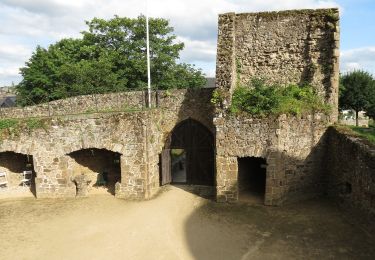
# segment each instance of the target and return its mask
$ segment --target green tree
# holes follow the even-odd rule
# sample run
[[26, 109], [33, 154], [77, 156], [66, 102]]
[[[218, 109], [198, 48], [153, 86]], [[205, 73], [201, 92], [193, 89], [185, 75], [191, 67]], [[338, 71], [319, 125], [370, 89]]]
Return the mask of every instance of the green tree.
[[375, 95], [375, 83], [373, 77], [369, 73], [364, 71], [358, 70], [346, 74], [340, 77], [340, 88], [339, 105], [340, 109], [351, 109], [355, 111], [356, 117], [356, 126], [358, 126], [358, 115], [359, 111], [365, 111], [373, 105], [374, 105], [375, 101], [373, 98]]
[[[21, 72], [23, 79], [17, 87], [18, 99], [22, 105], [26, 105], [51, 100], [59, 99], [74, 95], [123, 91], [131, 89], [144, 89], [147, 85], [146, 36], [146, 18], [142, 15], [135, 19], [118, 17], [107, 20], [96, 18], [87, 22], [88, 30], [82, 32], [82, 39], [64, 39], [46, 48], [38, 47]], [[167, 20], [153, 17], [149, 20], [150, 36], [150, 52], [152, 87], [159, 89], [202, 87], [206, 82], [202, 71], [188, 64], [181, 64], [177, 63], [180, 51], [184, 48], [184, 43], [176, 43], [176, 37]]]
[[366, 115], [374, 120], [375, 120], [375, 104], [370, 105], [367, 109], [366, 114]]

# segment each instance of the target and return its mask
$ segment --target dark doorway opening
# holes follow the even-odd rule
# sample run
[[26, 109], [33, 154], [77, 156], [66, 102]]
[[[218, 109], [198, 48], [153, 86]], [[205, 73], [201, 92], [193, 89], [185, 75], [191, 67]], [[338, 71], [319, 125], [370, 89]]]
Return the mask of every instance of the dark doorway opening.
[[165, 149], [161, 152], [161, 177], [160, 181], [161, 185], [170, 183], [183, 184], [189, 184], [211, 186], [215, 185], [214, 137], [212, 133], [203, 125], [197, 121], [190, 118], [181, 122], [173, 129]]
[[186, 183], [187, 181], [186, 160], [186, 153], [184, 149], [171, 149], [171, 165], [172, 183]]
[[35, 195], [35, 180], [36, 174], [34, 170], [33, 160], [33, 156], [31, 155], [12, 152], [0, 152], [0, 172], [4, 174], [6, 179], [8, 188], [24, 188], [29, 189]]
[[113, 195], [115, 194], [115, 184], [121, 181], [120, 153], [114, 152], [104, 149], [99, 149], [94, 148], [90, 149], [84, 149], [73, 152], [68, 155], [74, 160], [71, 164], [72, 174], [72, 178], [83, 174], [86, 178], [89, 183], [90, 188], [98, 188], [95, 190], [100, 191], [100, 187], [104, 187], [107, 191]]
[[247, 157], [243, 158], [238, 158], [238, 184], [239, 200], [244, 201], [256, 203], [263, 203], [265, 194], [266, 186], [266, 161], [264, 158], [254, 157]]

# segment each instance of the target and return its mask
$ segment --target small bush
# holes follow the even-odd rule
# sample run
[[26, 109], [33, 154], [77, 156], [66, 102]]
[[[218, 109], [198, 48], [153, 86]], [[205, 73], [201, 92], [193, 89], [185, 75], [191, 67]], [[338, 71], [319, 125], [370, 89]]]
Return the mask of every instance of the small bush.
[[212, 104], [215, 105], [220, 105], [223, 101], [223, 96], [221, 92], [217, 89], [215, 89], [212, 94], [211, 101]]
[[254, 79], [249, 86], [238, 86], [235, 90], [232, 97], [232, 102], [230, 110], [233, 113], [239, 113], [244, 112], [259, 116], [273, 115], [288, 114], [299, 115], [303, 113], [314, 111], [319, 112], [328, 112], [330, 107], [323, 102], [322, 98], [317, 95], [312, 87], [308, 85], [299, 86], [297, 85], [291, 85], [283, 86], [272, 84], [274, 85], [267, 85], [264, 80]]

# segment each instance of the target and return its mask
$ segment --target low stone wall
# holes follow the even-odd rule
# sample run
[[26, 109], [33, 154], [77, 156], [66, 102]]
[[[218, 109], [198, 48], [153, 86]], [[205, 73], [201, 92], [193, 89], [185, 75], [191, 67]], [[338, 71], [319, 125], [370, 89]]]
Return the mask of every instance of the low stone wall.
[[[147, 109], [147, 91], [130, 91], [128, 92], [124, 92], [104, 94], [86, 95], [57, 100], [33, 106], [5, 108], [0, 108], [0, 118], [19, 118], [42, 117], [46, 117], [78, 114], [98, 112], [124, 111], [135, 110]], [[152, 91], [152, 100], [151, 98], [152, 107], [157, 107], [180, 110], [184, 108], [177, 107], [184, 104], [183, 100], [193, 98], [199, 92], [205, 96], [211, 93], [213, 89], [181, 89]]]
[[329, 196], [333, 198], [344, 208], [354, 212], [358, 212], [357, 216], [364, 219], [365, 222], [371, 222], [375, 232], [375, 145], [363, 142], [361, 138], [351, 136], [346, 134], [338, 128], [331, 127], [328, 131], [328, 143], [325, 164], [327, 180], [327, 192]]
[[[356, 120], [354, 119], [340, 119], [339, 122], [339, 124], [351, 126], [355, 126], [356, 124]], [[361, 127], [368, 127], [369, 125], [369, 119], [359, 119], [358, 121], [358, 125]]]
[[134, 91], [130, 92], [125, 92], [104, 94], [88, 95], [79, 96], [53, 101], [33, 106], [24, 107], [0, 108], [0, 118], [17, 118], [40, 117], [74, 114], [88, 113], [112, 110], [121, 111], [128, 109], [140, 109], [145, 108], [145, 91]]

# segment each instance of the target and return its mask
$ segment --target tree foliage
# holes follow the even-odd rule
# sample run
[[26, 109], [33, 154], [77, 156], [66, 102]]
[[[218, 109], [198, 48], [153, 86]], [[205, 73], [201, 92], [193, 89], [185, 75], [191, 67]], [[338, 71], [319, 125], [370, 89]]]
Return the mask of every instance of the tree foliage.
[[[141, 15], [136, 19], [117, 17], [107, 20], [96, 18], [87, 22], [88, 30], [82, 32], [82, 39], [63, 39], [51, 45], [46, 49], [38, 46], [24, 68], [20, 68], [23, 79], [17, 87], [18, 99], [22, 105], [24, 105], [63, 98], [74, 95], [113, 92], [129, 90], [144, 89], [147, 85], [146, 36], [146, 24], [145, 17]], [[184, 43], [176, 43], [176, 37], [167, 20], [159, 18], [153, 18], [149, 20], [150, 36], [150, 52], [152, 87], [159, 89], [202, 87], [205, 83], [205, 79], [201, 71], [190, 65], [177, 63], [180, 51], [184, 48]]]
[[364, 71], [358, 70], [346, 74], [340, 77], [340, 86], [339, 107], [341, 110], [346, 109], [353, 109], [356, 113], [356, 123], [358, 127], [358, 111], [365, 111], [370, 112], [370, 117], [372, 109], [375, 105], [375, 82], [373, 78], [369, 73]]

